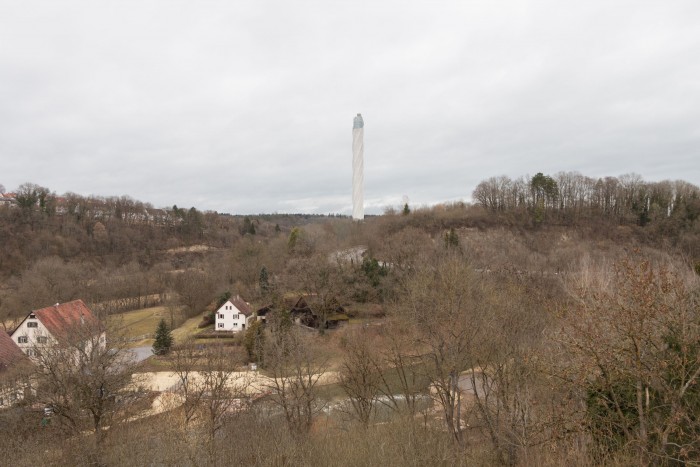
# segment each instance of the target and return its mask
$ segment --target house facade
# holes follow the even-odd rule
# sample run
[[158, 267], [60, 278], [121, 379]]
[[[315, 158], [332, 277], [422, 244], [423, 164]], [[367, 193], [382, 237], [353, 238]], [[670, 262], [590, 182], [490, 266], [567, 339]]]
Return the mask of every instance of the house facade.
[[24, 399], [31, 390], [30, 381], [31, 369], [31, 364], [26, 356], [8, 334], [4, 331], [0, 329], [0, 408], [7, 407], [12, 405]]
[[254, 318], [252, 310], [249, 304], [243, 300], [240, 296], [228, 300], [216, 311], [215, 318], [215, 331], [221, 331], [238, 332], [245, 331], [246, 327]]
[[98, 345], [102, 348], [106, 348], [106, 335], [99, 322], [92, 312], [81, 299], [61, 304], [57, 304], [30, 312], [12, 333], [11, 338], [24, 353], [30, 358], [37, 357], [42, 348], [54, 345], [63, 340], [75, 342], [79, 340], [88, 345]]

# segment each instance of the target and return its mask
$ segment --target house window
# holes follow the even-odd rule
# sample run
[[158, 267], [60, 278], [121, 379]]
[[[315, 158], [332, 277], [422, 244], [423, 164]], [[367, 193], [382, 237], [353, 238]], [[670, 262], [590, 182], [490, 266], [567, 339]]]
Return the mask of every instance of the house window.
[[26, 352], [29, 357], [34, 356], [35, 353], [33, 349], [29, 348]]
[[233, 323], [233, 327], [238, 327], [238, 323]]
[[38, 326], [38, 322], [34, 322], [31, 321], [27, 322], [27, 327], [30, 328], [37, 328]]
[[219, 328], [223, 328], [224, 327], [224, 323], [219, 323], [218, 326]]
[[47, 342], [47, 337], [45, 336], [38, 336], [37, 338], [37, 342], [40, 344], [46, 344]]
[[29, 343], [28, 342], [28, 337], [26, 336], [19, 336], [18, 339], [18, 343], [23, 344]]
[[238, 314], [234, 314], [233, 317], [234, 320], [236, 320], [240, 317], [239, 316]]
[[218, 316], [219, 319], [224, 319], [224, 314], [222, 313], [221, 312]]

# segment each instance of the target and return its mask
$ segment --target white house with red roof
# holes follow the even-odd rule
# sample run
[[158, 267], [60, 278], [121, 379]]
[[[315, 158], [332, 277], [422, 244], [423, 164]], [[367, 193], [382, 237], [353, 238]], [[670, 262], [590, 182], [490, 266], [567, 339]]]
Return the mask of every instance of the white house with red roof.
[[222, 331], [239, 332], [245, 330], [248, 323], [253, 319], [253, 312], [249, 303], [245, 302], [240, 296], [228, 300], [216, 311], [215, 318], [215, 331]]
[[104, 348], [106, 344], [106, 335], [98, 320], [81, 299], [61, 304], [57, 303], [55, 305], [32, 311], [11, 334], [11, 338], [24, 353], [30, 357], [36, 356], [38, 350], [42, 347], [55, 344], [62, 341], [73, 341], [80, 340], [92, 342], [99, 335], [98, 344]]

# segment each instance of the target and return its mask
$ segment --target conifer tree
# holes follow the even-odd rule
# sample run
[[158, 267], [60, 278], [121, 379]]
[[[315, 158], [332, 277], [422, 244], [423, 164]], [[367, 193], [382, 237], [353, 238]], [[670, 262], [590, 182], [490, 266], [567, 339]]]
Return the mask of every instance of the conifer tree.
[[446, 232], [444, 237], [445, 247], [448, 248], [455, 247], [459, 247], [459, 238], [454, 229], [455, 228], [449, 228], [451, 229], [447, 232]]
[[152, 348], [155, 355], [164, 355], [168, 353], [171, 347], [173, 342], [173, 338], [171, 332], [166, 323], [162, 318], [158, 325], [155, 335], [155, 341]]
[[263, 326], [261, 321], [256, 320], [251, 323], [244, 336], [244, 345], [248, 354], [249, 360], [253, 362], [262, 363], [261, 361], [265, 344], [265, 338]]
[[259, 277], [259, 283], [260, 289], [262, 294], [265, 295], [269, 292], [270, 288], [269, 279], [269, 275], [267, 270], [265, 266], [264, 265], [261, 269]]

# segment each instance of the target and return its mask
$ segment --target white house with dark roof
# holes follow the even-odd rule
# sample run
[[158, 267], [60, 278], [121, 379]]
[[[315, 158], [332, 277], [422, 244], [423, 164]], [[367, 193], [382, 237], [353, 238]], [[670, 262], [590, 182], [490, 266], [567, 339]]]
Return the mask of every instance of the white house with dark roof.
[[58, 343], [62, 340], [74, 342], [78, 340], [91, 343], [96, 340], [102, 348], [106, 347], [106, 335], [99, 322], [92, 312], [81, 299], [55, 305], [35, 310], [29, 313], [11, 335], [12, 339], [25, 354], [30, 357], [35, 357], [40, 348]]
[[240, 296], [228, 300], [216, 311], [215, 318], [215, 330], [220, 331], [239, 332], [245, 330], [250, 321], [254, 320], [253, 312], [249, 304], [243, 300]]

